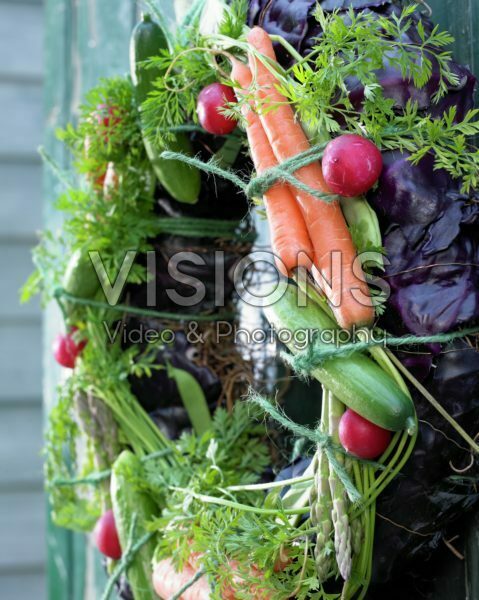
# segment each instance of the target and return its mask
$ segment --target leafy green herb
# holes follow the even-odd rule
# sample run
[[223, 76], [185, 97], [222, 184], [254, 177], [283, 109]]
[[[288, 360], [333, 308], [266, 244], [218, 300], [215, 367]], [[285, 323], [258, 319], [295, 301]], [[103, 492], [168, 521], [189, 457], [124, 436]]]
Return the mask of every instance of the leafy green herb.
[[[478, 184], [479, 152], [469, 144], [479, 130], [478, 109], [470, 110], [461, 123], [455, 123], [456, 109], [452, 108], [439, 119], [421, 113], [416, 102], [409, 102], [403, 112], [395, 110], [394, 100], [385, 97], [377, 76], [377, 70], [382, 68], [386, 59], [390, 66], [400, 71], [403, 78], [421, 89], [431, 79], [433, 62], [437, 65], [440, 80], [432, 101], [437, 102], [448, 90], [448, 86], [458, 85], [457, 76], [450, 70], [451, 52], [444, 49], [454, 41], [450, 33], [439, 31], [437, 26], [427, 33], [419, 20], [416, 25], [422, 43], [414, 44], [401, 41], [410, 28], [415, 26], [412, 16], [417, 6], [413, 5], [404, 8], [399, 16], [386, 17], [366, 12], [349, 11], [347, 22], [336, 12], [326, 14], [319, 6], [315, 14], [323, 30], [308, 57], [297, 62], [280, 80], [280, 90], [294, 106], [299, 117], [313, 130], [337, 133], [345, 129], [360, 134], [367, 133], [382, 149], [397, 149], [411, 153], [410, 161], [417, 163], [427, 152], [434, 152], [436, 168], [443, 168], [454, 177], [462, 180], [463, 191], [467, 192]], [[365, 99], [359, 112], [352, 104], [347, 85], [349, 78], [356, 78], [365, 88]]]
[[[232, 498], [231, 494], [223, 490], [228, 486], [255, 483], [270, 461], [269, 450], [264, 441], [265, 429], [251, 414], [251, 408], [244, 403], [237, 402], [231, 414], [221, 408], [216, 410], [210, 430], [200, 437], [187, 433], [182, 435], [177, 444], [178, 451], [184, 458], [184, 467], [180, 469], [166, 470], [159, 468], [154, 461], [149, 461], [145, 466], [147, 480], [154, 494], [165, 498], [166, 506], [156, 526], [160, 529], [167, 528], [168, 532], [161, 541], [159, 555], [173, 556], [179, 564], [184, 564], [190, 553], [189, 543], [193, 537], [197, 522], [204, 510], [209, 514], [217, 508], [209, 510], [190, 494], [217, 494], [221, 498]], [[237, 498], [247, 501], [251, 498], [240, 494]], [[188, 490], [186, 496], [181, 490]]]
[[[53, 291], [60, 285], [67, 258], [77, 249], [100, 252], [104, 267], [111, 281], [115, 280], [128, 250], [135, 250], [142, 253], [150, 249], [148, 241], [157, 232], [153, 198], [154, 178], [144, 148], [133, 97], [133, 89], [129, 79], [114, 78], [101, 80], [99, 86], [91, 90], [81, 108], [78, 126], [69, 125], [65, 130], [58, 131], [58, 135], [72, 152], [74, 167], [81, 177], [78, 187], [68, 186], [56, 202], [56, 208], [65, 214], [61, 238], [51, 232], [44, 233], [40, 243], [34, 252], [34, 259], [37, 269], [23, 289], [21, 299], [25, 301], [42, 290], [44, 302], [51, 300]], [[145, 267], [135, 263], [130, 270], [127, 282], [138, 283], [146, 281], [147, 273]], [[103, 179], [108, 169], [112, 170], [114, 180], [108, 190], [104, 190]], [[62, 177], [65, 182], [69, 177]]]
[[73, 380], [69, 380], [59, 391], [58, 403], [50, 412], [45, 447], [46, 460], [44, 469], [46, 484], [49, 495], [53, 520], [59, 526], [79, 531], [88, 531], [92, 529], [101, 513], [101, 505], [99, 499], [99, 490], [88, 488], [84, 486], [65, 486], [59, 487], [54, 484], [55, 479], [70, 479], [78, 474], [83, 475], [94, 470], [89, 450], [82, 465], [78, 450], [81, 433], [75, 417], [75, 408], [74, 403], [75, 385]]
[[247, 19], [248, 7], [248, 0], [233, 0], [225, 9], [222, 21], [219, 26], [218, 31], [219, 34], [235, 39], [237, 39], [241, 37], [244, 31]]

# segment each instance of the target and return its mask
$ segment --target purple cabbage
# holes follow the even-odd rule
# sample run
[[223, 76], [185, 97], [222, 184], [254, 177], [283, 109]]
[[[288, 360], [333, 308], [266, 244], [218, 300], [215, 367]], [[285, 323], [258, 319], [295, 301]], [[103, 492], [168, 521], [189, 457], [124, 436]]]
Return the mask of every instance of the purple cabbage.
[[[369, 199], [380, 217], [388, 261], [385, 277], [391, 287], [390, 305], [395, 314], [399, 315], [405, 330], [419, 335], [447, 332], [474, 319], [479, 313], [479, 246], [476, 225], [479, 219], [479, 203], [477, 199], [460, 193], [457, 183], [444, 171], [434, 170], [432, 156], [427, 156], [416, 166], [407, 160], [408, 156], [395, 152], [384, 153], [384, 168], [377, 189], [369, 195]], [[395, 330], [394, 323], [397, 319], [388, 319]]]

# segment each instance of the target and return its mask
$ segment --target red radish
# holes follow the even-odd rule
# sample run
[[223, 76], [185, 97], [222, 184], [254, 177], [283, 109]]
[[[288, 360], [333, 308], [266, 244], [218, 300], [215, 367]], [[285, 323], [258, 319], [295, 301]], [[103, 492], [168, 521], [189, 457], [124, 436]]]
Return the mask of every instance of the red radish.
[[348, 452], [363, 459], [373, 459], [379, 456], [385, 451], [389, 444], [391, 439], [391, 432], [376, 425], [361, 416], [357, 413], [350, 409], [347, 409], [341, 418], [339, 425], [339, 436], [341, 444]]
[[106, 104], [98, 104], [95, 115], [97, 120], [98, 124], [104, 126], [102, 127], [108, 128], [120, 122], [120, 118], [118, 114], [119, 110], [117, 106], [110, 106]]
[[[95, 115], [97, 122], [102, 128], [103, 130], [107, 131], [112, 128], [121, 121], [119, 114], [119, 108], [115, 105], [110, 106], [106, 104], [99, 104], [95, 113]], [[109, 137], [107, 133], [105, 133], [104, 138], [105, 145], [109, 143]]]
[[115, 560], [119, 560], [122, 555], [122, 551], [119, 540], [113, 512], [112, 510], [108, 510], [98, 520], [94, 530], [95, 541], [98, 549], [103, 555]]
[[73, 369], [75, 366], [76, 360], [82, 351], [86, 344], [86, 339], [78, 342], [74, 340], [74, 334], [77, 328], [73, 327], [70, 333], [60, 334], [56, 337], [53, 343], [53, 354], [57, 363], [64, 367]]
[[365, 193], [377, 182], [382, 169], [382, 157], [378, 148], [370, 141], [358, 135], [352, 134], [345, 134], [334, 139], [327, 144], [323, 154], [322, 165], [324, 178], [330, 190], [334, 193], [346, 197], [354, 197]]
[[229, 103], [238, 102], [232, 88], [223, 84], [217, 83], [213, 83], [203, 88], [198, 97], [197, 110], [199, 121], [203, 128], [209, 133], [217, 135], [225, 135], [231, 133], [235, 128], [237, 124], [235, 120], [225, 116], [219, 111]]
[[102, 174], [101, 174], [94, 178], [93, 185], [96, 189], [103, 189], [107, 175], [107, 171], [106, 171]]

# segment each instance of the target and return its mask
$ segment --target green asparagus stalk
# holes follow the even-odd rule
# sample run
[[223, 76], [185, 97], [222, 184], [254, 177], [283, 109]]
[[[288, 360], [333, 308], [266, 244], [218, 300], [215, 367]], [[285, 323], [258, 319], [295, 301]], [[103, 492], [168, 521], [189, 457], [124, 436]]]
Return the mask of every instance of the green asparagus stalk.
[[[312, 485], [310, 498], [311, 512], [311, 520], [313, 524], [317, 526], [317, 531], [315, 551], [315, 559], [318, 576], [321, 582], [326, 581], [333, 566], [333, 555], [334, 551], [331, 539], [333, 528], [331, 513], [332, 513], [332, 502], [329, 484], [329, 464], [325, 453], [318, 446], [314, 459], [314, 480]], [[323, 398], [320, 429], [326, 432], [328, 427], [329, 405], [329, 396], [327, 390], [323, 389]]]
[[[118, 430], [110, 408], [104, 403], [90, 393], [78, 392], [75, 395], [75, 401], [78, 419], [80, 426], [92, 443], [93, 448], [93, 456], [95, 464], [95, 469], [99, 472], [109, 469], [115, 460], [119, 452], [118, 434]], [[106, 480], [100, 484], [102, 511], [104, 512], [111, 507], [109, 484], [109, 480]]]
[[[360, 516], [355, 518], [350, 518], [351, 537], [351, 541], [352, 551], [355, 556], [359, 555], [361, 550], [363, 538], [363, 529]], [[350, 476], [354, 479], [353, 459], [347, 456], [345, 466]]]
[[[334, 527], [334, 535], [336, 559], [340, 573], [344, 580], [348, 580], [351, 574], [352, 561], [351, 540], [351, 531], [348, 514], [348, 499], [343, 485], [330, 465], [329, 474], [329, 482], [333, 506], [332, 515], [332, 519]], [[344, 406], [329, 392], [329, 433], [333, 441], [339, 444], [339, 421], [344, 411]], [[337, 459], [344, 462], [344, 456], [338, 452]]]

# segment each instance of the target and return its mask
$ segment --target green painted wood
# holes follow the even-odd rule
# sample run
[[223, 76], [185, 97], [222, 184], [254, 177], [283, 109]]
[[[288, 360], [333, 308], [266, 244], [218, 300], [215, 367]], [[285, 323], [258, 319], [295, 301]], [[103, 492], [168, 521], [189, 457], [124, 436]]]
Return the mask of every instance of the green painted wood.
[[[71, 55], [72, 7], [69, 1], [51, 0], [46, 3], [45, 23], [47, 43], [45, 49], [45, 73], [44, 102], [47, 126], [44, 142], [48, 151], [60, 165], [67, 165], [67, 158], [64, 149], [56, 141], [54, 134], [55, 128], [64, 125], [68, 121], [71, 99], [71, 76], [70, 71]], [[51, 600], [71, 599], [71, 579], [75, 577], [76, 567], [72, 549], [74, 536], [67, 531], [56, 528], [52, 524], [48, 502], [45, 511], [47, 515], [47, 597]], [[46, 414], [55, 402], [55, 390], [60, 371], [52, 361], [50, 349], [59, 317], [58, 311], [50, 308], [45, 316], [44, 333], [44, 404]], [[53, 211], [52, 204], [53, 198], [60, 192], [60, 187], [49, 171], [44, 170], [45, 216], [47, 225], [51, 227], [58, 223], [58, 218]]]
[[[69, 166], [69, 158], [54, 136], [55, 129], [75, 120], [79, 104], [85, 92], [97, 83], [99, 78], [124, 73], [128, 70], [128, 47], [130, 33], [135, 21], [136, 6], [133, 0], [46, 0], [46, 29], [47, 33], [45, 99], [48, 128], [45, 140], [46, 149], [63, 168]], [[48, 527], [48, 600], [92, 600], [100, 597], [106, 581], [100, 559], [84, 536], [56, 528], [50, 521]], [[46, 313], [44, 338], [45, 372], [44, 388], [46, 412], [52, 407], [56, 400], [55, 389], [61, 373], [52, 360], [50, 349], [52, 340], [58, 331], [61, 318], [55, 307], [51, 307]], [[62, 188], [47, 170], [44, 177], [45, 203], [45, 220], [48, 227], [59, 225], [59, 215], [54, 212], [52, 203]]]
[[469, 65], [472, 71], [476, 72], [479, 65], [479, 50], [477, 46], [477, 42], [479, 19], [479, 2], [476, 0], [430, 0], [428, 2], [433, 12], [433, 20], [440, 25], [443, 29], [447, 29], [455, 38], [454, 50], [457, 57], [462, 63]]

